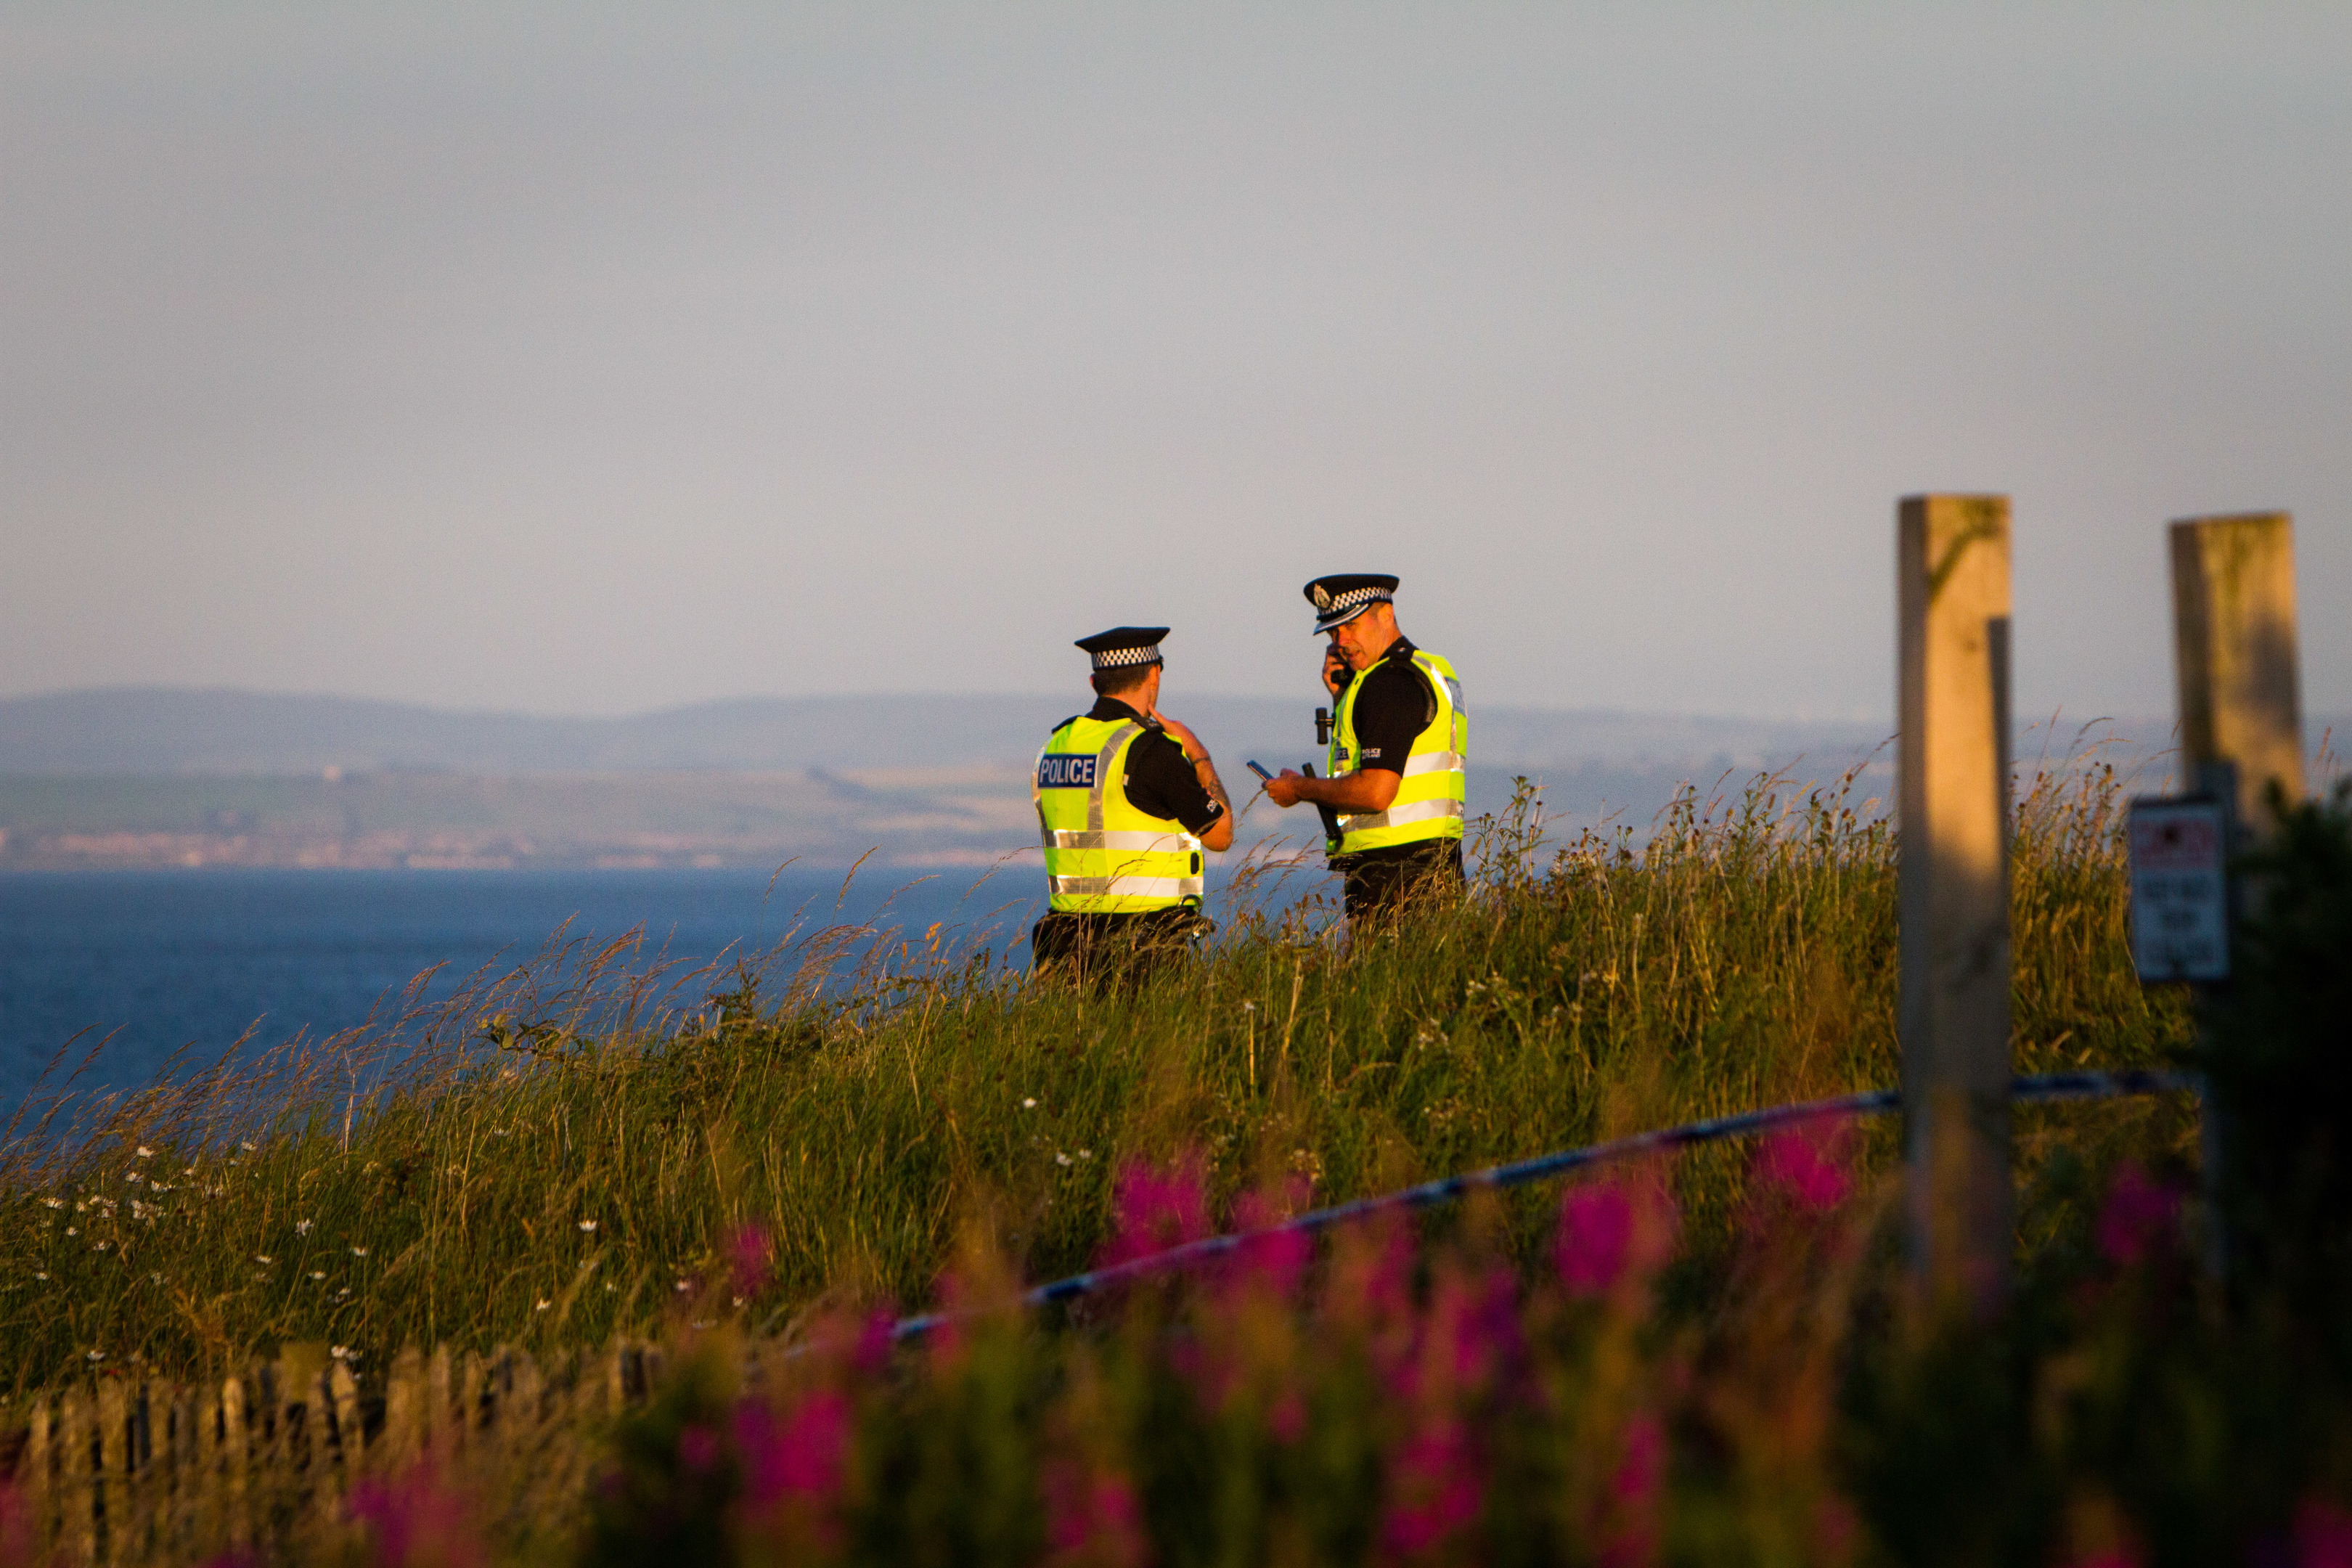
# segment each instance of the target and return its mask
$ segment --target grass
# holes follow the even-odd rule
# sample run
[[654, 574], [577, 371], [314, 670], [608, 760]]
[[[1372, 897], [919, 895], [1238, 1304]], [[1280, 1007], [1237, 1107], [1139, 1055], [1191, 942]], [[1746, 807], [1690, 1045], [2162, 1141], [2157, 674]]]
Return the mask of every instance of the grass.
[[[1486, 827], [1480, 882], [1462, 906], [1379, 941], [1340, 942], [1318, 900], [1286, 906], [1271, 862], [1244, 874], [1214, 951], [1136, 996], [1037, 986], [946, 931], [877, 946], [870, 932], [812, 930], [730, 973], [631, 979], [628, 949], [558, 948], [529, 970], [391, 1025], [114, 1100], [49, 1107], [47, 1126], [19, 1125], [0, 1161], [0, 1388], [24, 1393], [108, 1365], [193, 1376], [290, 1341], [331, 1341], [379, 1369], [404, 1344], [571, 1348], [656, 1328], [678, 1302], [756, 1333], [840, 1300], [929, 1301], [964, 1218], [992, 1212], [1012, 1268], [1034, 1279], [1085, 1266], [1110, 1232], [1112, 1171], [1202, 1150], [1212, 1202], [1295, 1177], [1321, 1203], [1647, 1126], [1896, 1079], [1895, 875], [1891, 826], [1836, 784], [1791, 800], [1769, 778], [1734, 797], [1684, 797], [1638, 854], [1626, 835], [1547, 843], [1528, 803]], [[2187, 1043], [2181, 999], [2137, 986], [2126, 953], [2118, 779], [2092, 758], [2024, 782], [2014, 858], [2014, 1051], [2018, 1070], [2154, 1065]], [[2186, 1152], [2194, 1130], [2177, 1107], [2034, 1110], [2018, 1123], [2026, 1172], [2100, 1143]], [[1727, 1252], [1745, 1193], [1744, 1156], [1726, 1149], [1683, 1161], [1675, 1176], [1701, 1280]], [[1551, 1194], [1535, 1193], [1501, 1211], [1507, 1247], [1525, 1261], [1549, 1234]], [[729, 1287], [730, 1239], [751, 1226], [770, 1237], [772, 1271], [748, 1297]], [[1892, 1126], [1877, 1128], [1859, 1157], [1885, 1165]]]

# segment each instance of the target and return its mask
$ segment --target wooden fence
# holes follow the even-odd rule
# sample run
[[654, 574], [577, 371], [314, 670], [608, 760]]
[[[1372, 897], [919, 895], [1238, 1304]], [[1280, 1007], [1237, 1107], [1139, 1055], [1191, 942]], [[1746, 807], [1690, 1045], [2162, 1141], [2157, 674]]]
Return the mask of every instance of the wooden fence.
[[544, 1369], [525, 1352], [402, 1353], [379, 1389], [363, 1392], [348, 1365], [320, 1346], [294, 1346], [216, 1384], [188, 1385], [109, 1375], [79, 1387], [48, 1391], [15, 1408], [0, 1433], [0, 1474], [9, 1472], [34, 1559], [100, 1563], [197, 1562], [236, 1548], [286, 1551], [349, 1538], [353, 1489], [406, 1475], [426, 1456], [462, 1466], [470, 1483], [512, 1479], [504, 1493], [515, 1507], [543, 1506], [569, 1484], [585, 1484], [583, 1435], [643, 1397], [661, 1375], [662, 1352], [653, 1345], [622, 1344]]

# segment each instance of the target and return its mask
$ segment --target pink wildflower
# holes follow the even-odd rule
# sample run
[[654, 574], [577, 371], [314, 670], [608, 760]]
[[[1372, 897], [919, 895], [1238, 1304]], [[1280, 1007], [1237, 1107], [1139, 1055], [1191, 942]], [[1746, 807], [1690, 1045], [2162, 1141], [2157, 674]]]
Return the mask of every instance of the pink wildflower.
[[[1233, 1255], [1228, 1276], [1246, 1289], [1261, 1289], [1284, 1300], [1293, 1297], [1313, 1255], [1313, 1239], [1304, 1231], [1292, 1230], [1260, 1236], [1240, 1245]], [[1244, 1232], [1265, 1230], [1278, 1224], [1298, 1206], [1305, 1192], [1304, 1183], [1296, 1183], [1286, 1203], [1261, 1192], [1245, 1193], [1234, 1205], [1233, 1218], [1235, 1230]]]
[[2294, 1530], [2294, 1568], [2352, 1568], [2352, 1512], [2324, 1500], [2315, 1498], [2306, 1500], [2297, 1510]]
[[1802, 1212], [1819, 1214], [1836, 1208], [1849, 1197], [1853, 1186], [1847, 1166], [1848, 1151], [1853, 1135], [1851, 1122], [1815, 1120], [1777, 1131], [1763, 1140], [1757, 1152], [1753, 1172], [1762, 1186]]
[[1475, 1454], [1465, 1427], [1459, 1420], [1447, 1420], [1411, 1435], [1399, 1450], [1391, 1475], [1391, 1500], [1382, 1516], [1381, 1539], [1391, 1556], [1411, 1558], [1428, 1553], [1475, 1521], [1483, 1504], [1483, 1488]]
[[363, 1480], [352, 1492], [351, 1513], [368, 1525], [374, 1545], [374, 1562], [385, 1568], [419, 1568], [425, 1564], [453, 1568], [487, 1562], [488, 1554], [467, 1521], [461, 1499], [441, 1484], [432, 1465], [419, 1464], [391, 1481]]
[[1304, 1398], [1296, 1387], [1285, 1389], [1267, 1411], [1266, 1422], [1269, 1431], [1282, 1444], [1295, 1444], [1305, 1435], [1307, 1414]]
[[1204, 1237], [1209, 1232], [1202, 1164], [1197, 1154], [1188, 1154], [1171, 1169], [1160, 1173], [1140, 1163], [1130, 1164], [1117, 1178], [1114, 1194], [1116, 1233], [1099, 1262], [1103, 1268], [1125, 1263]]
[[1611, 1482], [1597, 1558], [1603, 1568], [1644, 1568], [1657, 1560], [1660, 1550], [1659, 1513], [1664, 1488], [1665, 1436], [1663, 1425], [1654, 1415], [1640, 1415], [1628, 1423], [1623, 1435], [1622, 1458]]
[[1563, 1196], [1555, 1242], [1555, 1264], [1571, 1297], [1586, 1300], [1612, 1293], [1623, 1282], [1639, 1283], [1655, 1273], [1671, 1257], [1679, 1223], [1673, 1200], [1652, 1173], [1637, 1173], [1570, 1188]]
[[756, 1295], [768, 1285], [772, 1271], [772, 1242], [765, 1227], [754, 1222], [739, 1226], [730, 1237], [729, 1248], [733, 1294], [749, 1299]]
[[757, 1508], [788, 1499], [830, 1500], [842, 1485], [854, 1416], [848, 1398], [837, 1390], [822, 1390], [809, 1396], [780, 1422], [765, 1405], [748, 1401], [735, 1413], [735, 1439], [744, 1465], [745, 1498]]
[[2137, 1163], [2126, 1163], [2116, 1173], [2096, 1226], [2095, 1239], [2102, 1256], [2118, 1268], [2136, 1268], [2154, 1252], [2175, 1226], [2179, 1204], [2179, 1193], [2154, 1180]]
[[688, 1425], [680, 1433], [677, 1443], [680, 1465], [690, 1474], [699, 1474], [713, 1469], [721, 1455], [718, 1433], [702, 1425]]
[[1103, 1568], [1140, 1568], [1150, 1556], [1135, 1491], [1125, 1478], [1064, 1462], [1046, 1465], [1041, 1479], [1047, 1517], [1049, 1563], [1097, 1565]]
[[866, 1317], [853, 1353], [852, 1363], [857, 1372], [867, 1376], [877, 1375], [887, 1367], [895, 1343], [893, 1333], [897, 1321], [895, 1314], [887, 1309], [877, 1309]]

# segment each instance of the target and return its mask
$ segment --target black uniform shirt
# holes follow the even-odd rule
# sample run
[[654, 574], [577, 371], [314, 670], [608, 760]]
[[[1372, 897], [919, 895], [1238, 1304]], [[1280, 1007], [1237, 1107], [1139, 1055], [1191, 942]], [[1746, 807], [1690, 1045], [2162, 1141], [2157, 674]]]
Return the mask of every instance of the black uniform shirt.
[[1211, 795], [1200, 781], [1194, 764], [1186, 761], [1182, 746], [1162, 730], [1156, 720], [1145, 719], [1118, 697], [1100, 697], [1086, 717], [1093, 721], [1141, 721], [1148, 730], [1128, 748], [1123, 788], [1129, 804], [1150, 816], [1177, 821], [1196, 837], [1223, 815], [1225, 808]]
[[1348, 760], [1358, 771], [1385, 771], [1402, 774], [1413, 742], [1435, 716], [1435, 697], [1425, 676], [1411, 662], [1415, 647], [1401, 636], [1372, 668], [1358, 674], [1351, 722], [1360, 756]]

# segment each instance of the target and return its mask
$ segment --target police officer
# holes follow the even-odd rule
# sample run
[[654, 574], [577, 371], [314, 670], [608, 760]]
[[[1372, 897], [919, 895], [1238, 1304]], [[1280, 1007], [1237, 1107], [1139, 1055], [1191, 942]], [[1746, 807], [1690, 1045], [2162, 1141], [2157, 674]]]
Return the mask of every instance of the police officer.
[[1095, 706], [1056, 726], [1038, 759], [1033, 789], [1040, 823], [1050, 894], [1050, 910], [1031, 933], [1034, 964], [1139, 979], [1156, 959], [1181, 950], [1202, 931], [1203, 849], [1223, 851], [1233, 842], [1234, 822], [1229, 798], [1206, 749], [1188, 727], [1156, 711], [1163, 665], [1160, 646], [1169, 628], [1121, 626], [1076, 641], [1092, 658]]
[[1466, 795], [1466, 715], [1461, 686], [1448, 660], [1414, 646], [1398, 628], [1392, 606], [1398, 578], [1384, 574], [1326, 575], [1307, 584], [1304, 593], [1318, 613], [1315, 632], [1329, 635], [1323, 679], [1338, 702], [1326, 776], [1315, 779], [1286, 769], [1265, 786], [1268, 796], [1284, 808], [1301, 801], [1334, 808], [1338, 816], [1331, 867], [1345, 873], [1345, 903], [1351, 924], [1393, 912], [1414, 892], [1464, 882], [1461, 846]]

